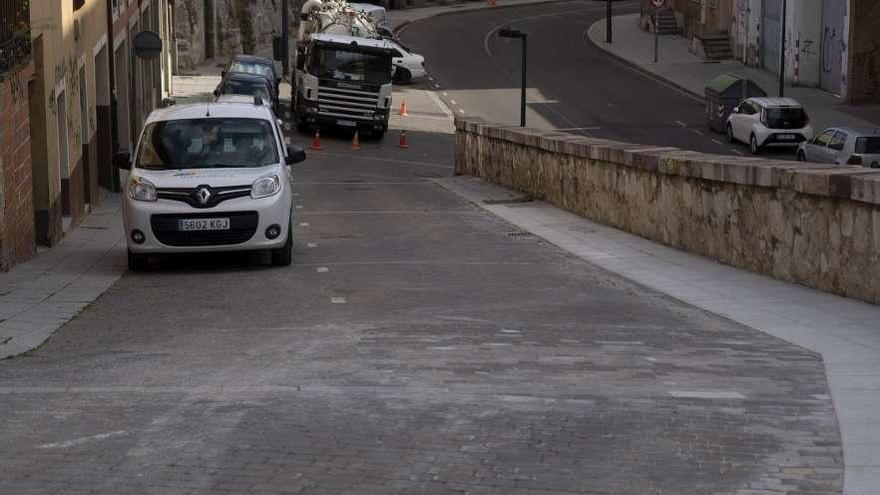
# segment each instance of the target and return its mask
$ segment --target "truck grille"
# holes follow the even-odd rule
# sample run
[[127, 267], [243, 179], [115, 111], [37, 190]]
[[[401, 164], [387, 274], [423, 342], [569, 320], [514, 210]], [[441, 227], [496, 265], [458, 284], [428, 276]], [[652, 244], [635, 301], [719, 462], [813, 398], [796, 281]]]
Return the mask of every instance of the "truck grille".
[[[157, 240], [163, 244], [170, 246], [211, 246], [241, 244], [251, 239], [256, 232], [259, 221], [259, 214], [253, 210], [245, 212], [231, 212], [196, 214], [159, 214], [151, 216], [151, 227]], [[200, 231], [178, 231], [178, 220], [194, 218], [218, 218], [216, 217], [230, 218], [230, 230]]]
[[352, 120], [365, 120], [372, 121], [378, 105], [379, 94], [375, 92], [319, 86], [318, 93], [318, 110], [320, 115]]

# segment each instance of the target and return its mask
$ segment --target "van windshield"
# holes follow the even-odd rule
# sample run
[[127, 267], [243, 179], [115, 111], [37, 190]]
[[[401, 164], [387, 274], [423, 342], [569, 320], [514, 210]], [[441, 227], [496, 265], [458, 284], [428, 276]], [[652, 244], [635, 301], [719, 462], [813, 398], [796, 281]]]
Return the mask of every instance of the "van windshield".
[[806, 126], [808, 122], [807, 113], [801, 108], [770, 108], [765, 110], [765, 125], [772, 129], [800, 129]]
[[277, 147], [270, 122], [259, 119], [237, 118], [202, 118], [156, 122], [148, 125], [144, 131], [136, 163], [137, 168], [160, 170], [173, 169], [260, 167], [280, 162]]
[[370, 53], [355, 51], [328, 46], [322, 47], [318, 46], [312, 53], [310, 60], [310, 72], [321, 78], [328, 78], [343, 81], [361, 81], [376, 84], [386, 84], [390, 82], [391, 72], [391, 59], [390, 54]]

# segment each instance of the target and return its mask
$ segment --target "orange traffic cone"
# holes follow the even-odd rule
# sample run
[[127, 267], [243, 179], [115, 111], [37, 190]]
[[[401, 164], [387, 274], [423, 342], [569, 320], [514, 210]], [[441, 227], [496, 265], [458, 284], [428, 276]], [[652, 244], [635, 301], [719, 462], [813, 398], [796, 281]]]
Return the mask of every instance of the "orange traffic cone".
[[312, 150], [321, 150], [323, 149], [321, 145], [320, 135], [320, 131], [316, 130], [311, 147]]
[[405, 98], [404, 98], [400, 107], [399, 114], [402, 118], [407, 116], [407, 109], [406, 102]]
[[406, 131], [402, 129], [400, 136], [399, 144], [398, 147], [404, 149], [408, 148], [407, 138]]
[[357, 131], [355, 131], [352, 142], [351, 147], [352, 150], [361, 150], [361, 147], [359, 143], [359, 135]]

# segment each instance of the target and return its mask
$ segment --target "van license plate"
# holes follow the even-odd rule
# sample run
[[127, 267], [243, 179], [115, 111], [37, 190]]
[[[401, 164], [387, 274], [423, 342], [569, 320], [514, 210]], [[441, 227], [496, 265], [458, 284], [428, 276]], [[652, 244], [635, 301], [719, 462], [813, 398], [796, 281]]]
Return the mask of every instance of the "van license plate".
[[229, 218], [197, 218], [193, 219], [178, 219], [178, 231], [200, 231], [223, 230], [230, 230], [230, 222]]
[[347, 127], [354, 127], [358, 124], [352, 121], [342, 120], [338, 120], [336, 125]]
[[795, 135], [793, 134], [781, 134], [777, 137], [781, 140], [786, 140], [786, 141], [795, 139]]

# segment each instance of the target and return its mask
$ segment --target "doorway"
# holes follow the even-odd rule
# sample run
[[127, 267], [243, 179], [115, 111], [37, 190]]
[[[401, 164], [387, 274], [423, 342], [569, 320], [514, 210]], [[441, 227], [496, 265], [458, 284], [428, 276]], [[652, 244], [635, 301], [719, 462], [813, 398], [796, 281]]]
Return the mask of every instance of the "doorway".
[[778, 74], [780, 66], [780, 51], [782, 27], [782, 0], [763, 0], [762, 5], [762, 32], [761, 41], [762, 67], [770, 71], [775, 74]]
[[844, 38], [844, 21], [847, 9], [846, 2], [842, 0], [824, 0], [822, 10], [822, 18], [821, 67], [820, 84], [821, 88], [835, 94], [840, 94], [842, 87], [842, 74], [843, 56], [846, 42]]

